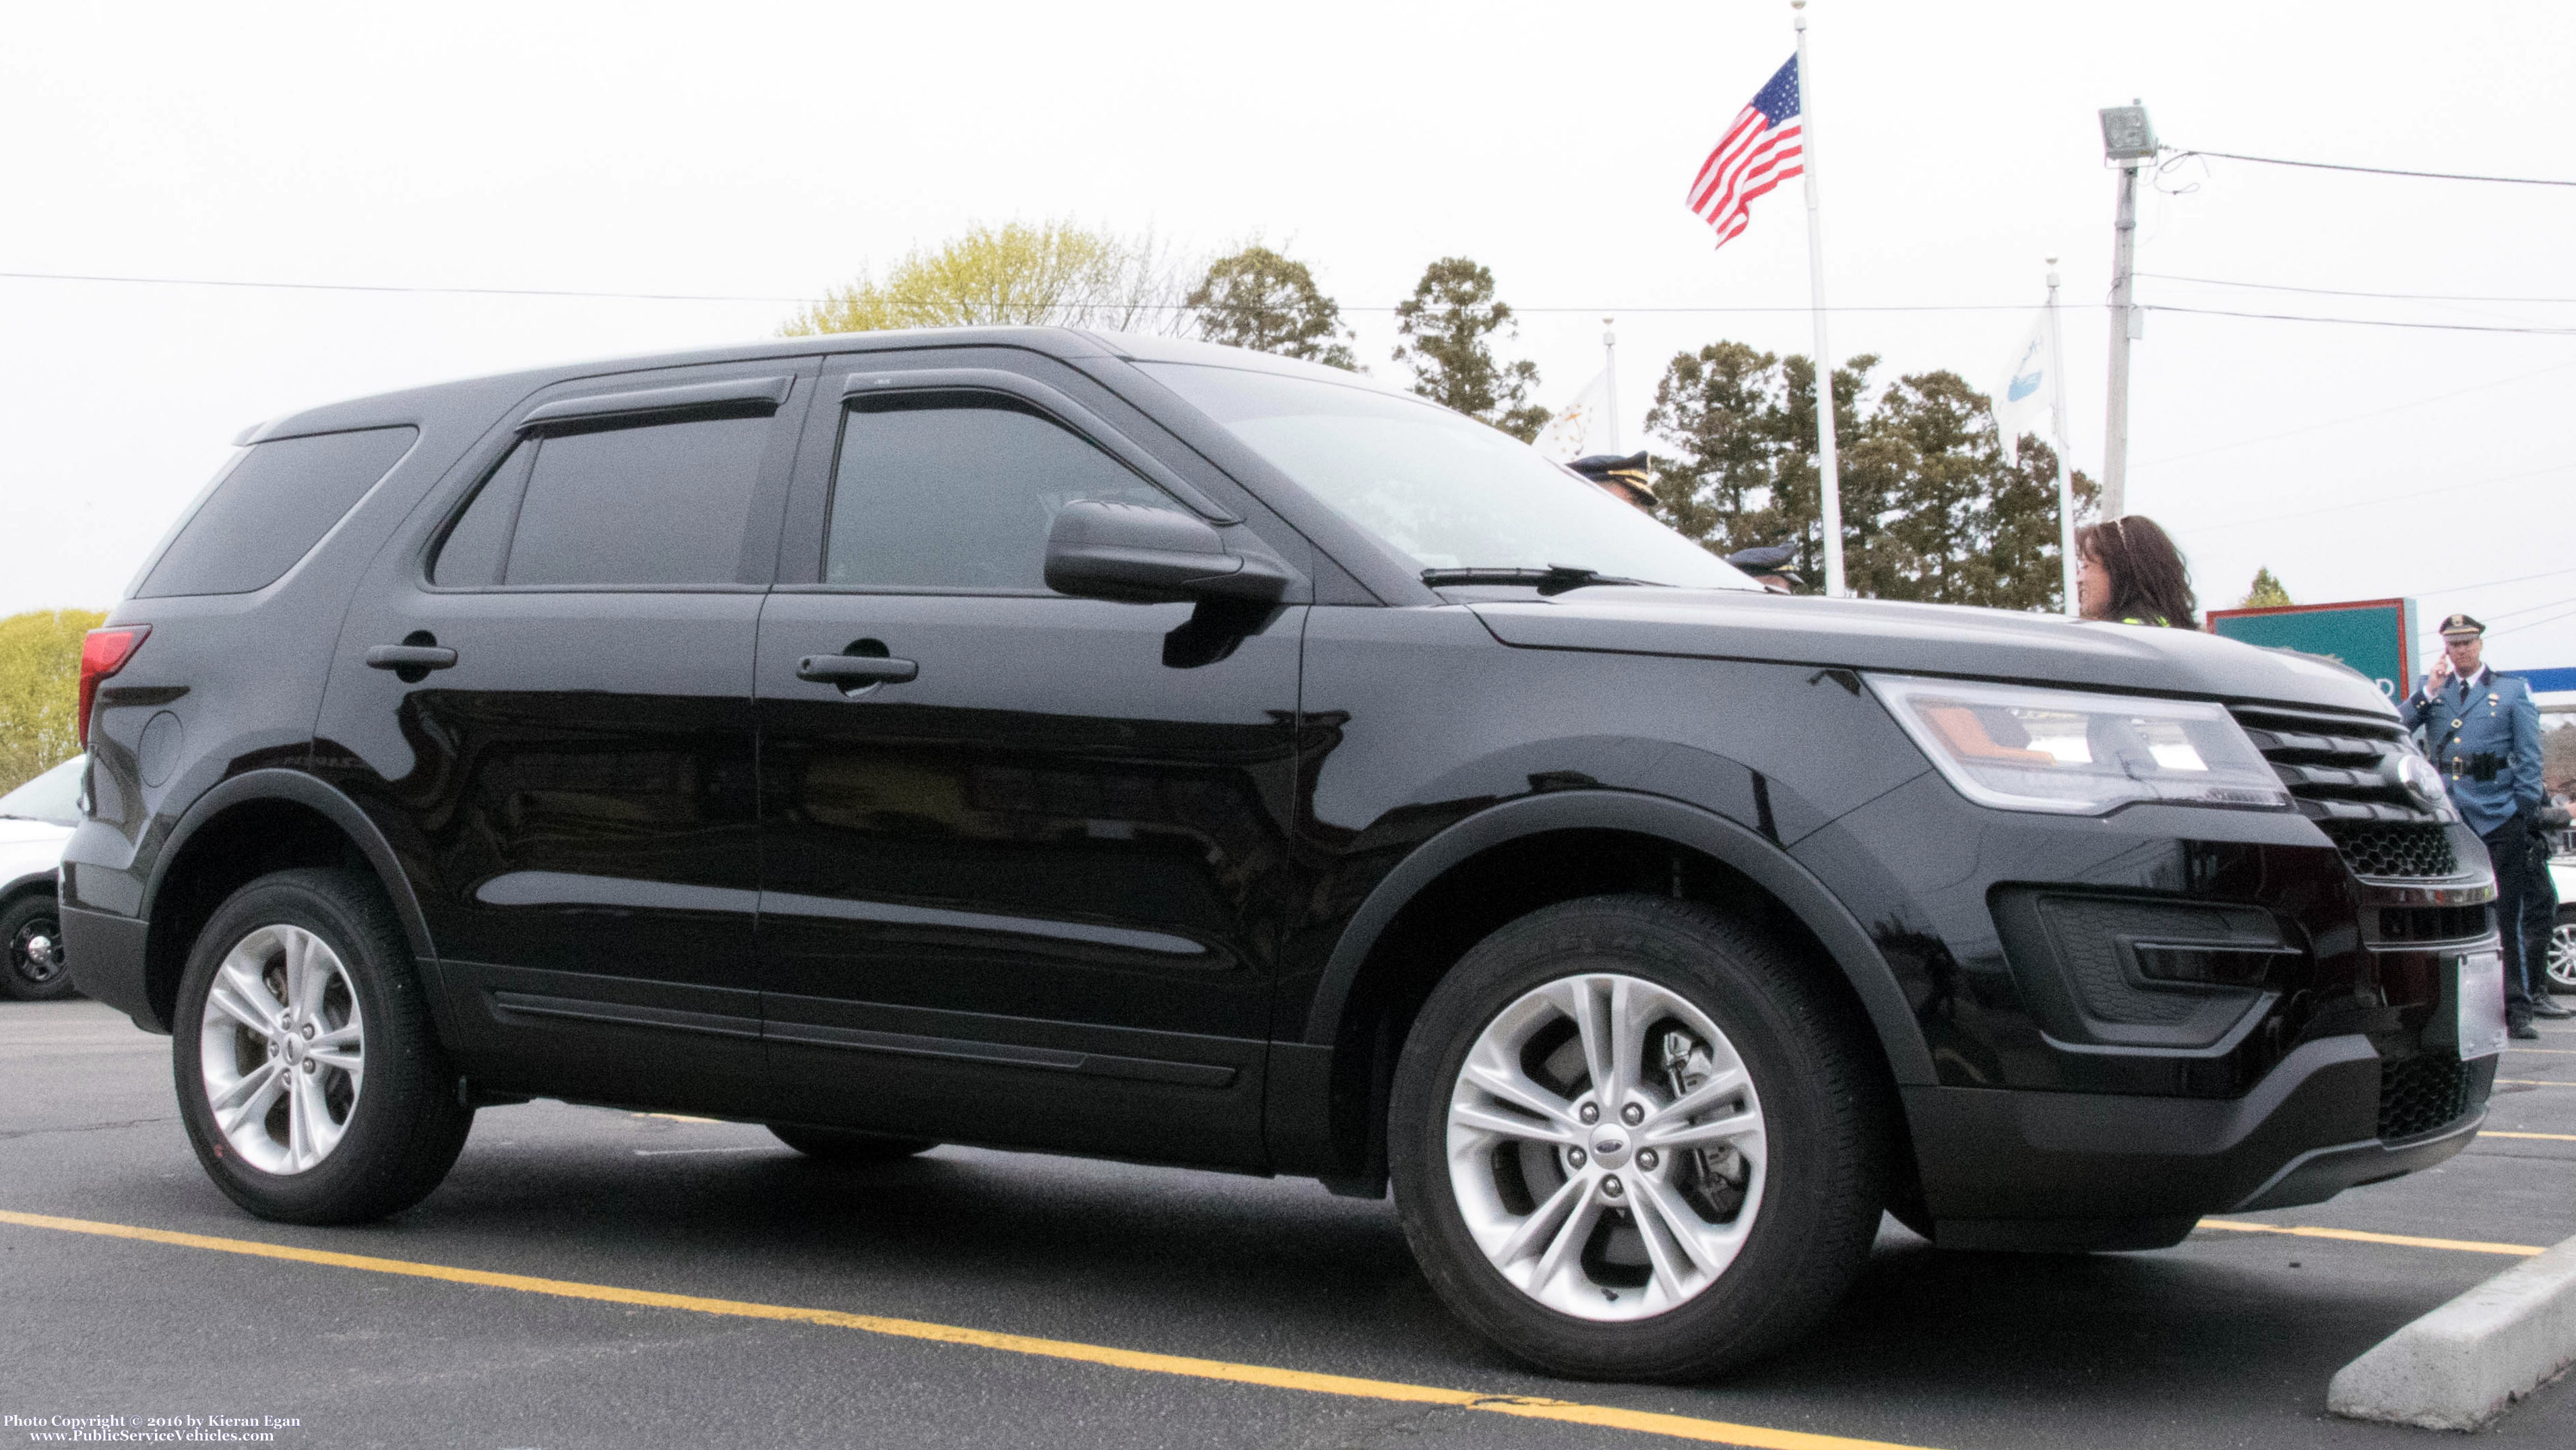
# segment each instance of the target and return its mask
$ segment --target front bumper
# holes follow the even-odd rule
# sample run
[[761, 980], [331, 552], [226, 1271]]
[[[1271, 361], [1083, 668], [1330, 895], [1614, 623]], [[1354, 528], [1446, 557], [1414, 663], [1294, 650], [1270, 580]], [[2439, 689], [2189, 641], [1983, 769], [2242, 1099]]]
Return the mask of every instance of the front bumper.
[[2497, 1068], [2493, 1056], [2467, 1063], [2463, 1113], [2411, 1138], [2382, 1139], [2383, 1062], [2369, 1037], [2348, 1035], [2312, 1040], [2293, 1049], [2242, 1098], [2212, 1099], [1927, 1086], [1903, 1089], [1935, 1242], [1963, 1248], [2071, 1249], [2153, 1247], [2178, 1241], [2200, 1215], [2312, 1204], [2350, 1187], [2430, 1167], [2460, 1151], [2477, 1133]]

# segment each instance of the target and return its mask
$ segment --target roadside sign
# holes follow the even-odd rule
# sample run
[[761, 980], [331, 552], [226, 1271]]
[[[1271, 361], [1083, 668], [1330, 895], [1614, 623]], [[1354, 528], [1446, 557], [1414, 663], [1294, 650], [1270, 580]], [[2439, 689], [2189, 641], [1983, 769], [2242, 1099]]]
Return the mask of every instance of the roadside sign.
[[2416, 606], [2412, 599], [2396, 598], [2316, 605], [2206, 611], [2210, 632], [2257, 646], [2288, 649], [2335, 659], [2371, 678], [2391, 701], [2401, 698], [2412, 688]]

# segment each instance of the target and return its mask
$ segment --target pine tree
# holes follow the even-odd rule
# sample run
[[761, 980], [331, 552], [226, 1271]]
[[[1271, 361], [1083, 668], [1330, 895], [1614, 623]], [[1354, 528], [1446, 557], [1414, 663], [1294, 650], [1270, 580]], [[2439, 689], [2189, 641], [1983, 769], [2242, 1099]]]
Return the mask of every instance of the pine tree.
[[1185, 298], [1200, 337], [1212, 342], [1275, 353], [1351, 370], [1358, 369], [1337, 304], [1321, 293], [1308, 267], [1256, 242], [1212, 262], [1201, 282]]
[[1464, 257], [1446, 257], [1428, 265], [1411, 298], [1396, 307], [1399, 342], [1392, 356], [1414, 373], [1413, 391], [1442, 405], [1480, 419], [1526, 442], [1535, 438], [1550, 416], [1546, 409], [1526, 401], [1539, 379], [1535, 364], [1524, 359], [1505, 365], [1496, 360], [1489, 338], [1499, 330], [1506, 338], [1518, 335], [1509, 306], [1495, 299], [1496, 284], [1489, 269]]
[[2284, 607], [2292, 605], [2293, 601], [2285, 589], [2271, 573], [2267, 566], [2259, 568], [2239, 606], [2246, 608]]

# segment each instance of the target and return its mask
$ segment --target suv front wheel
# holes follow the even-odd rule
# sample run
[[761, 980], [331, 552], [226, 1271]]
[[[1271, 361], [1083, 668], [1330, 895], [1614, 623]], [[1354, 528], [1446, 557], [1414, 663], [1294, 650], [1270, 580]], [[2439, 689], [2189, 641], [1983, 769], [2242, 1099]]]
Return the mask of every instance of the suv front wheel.
[[1867, 1257], [1887, 1191], [1889, 1114], [1847, 1015], [1788, 955], [1703, 905], [1625, 895], [1566, 902], [1512, 922], [1473, 948], [1430, 995], [1408, 1036], [1393, 1091], [1389, 1162], [1405, 1232], [1434, 1287], [1459, 1315], [1529, 1363], [1562, 1375], [1645, 1380], [1700, 1377], [1754, 1358], [1802, 1334], [1831, 1309]]
[[181, 983], [175, 1018], [174, 1074], [185, 1126], [201, 1163], [225, 1194], [260, 1217], [307, 1224], [348, 1223], [380, 1217], [414, 1205], [442, 1180], [461, 1150], [473, 1118], [432, 1034], [426, 1000], [404, 938], [376, 882], [346, 871], [297, 868], [256, 879], [219, 907], [199, 934]]

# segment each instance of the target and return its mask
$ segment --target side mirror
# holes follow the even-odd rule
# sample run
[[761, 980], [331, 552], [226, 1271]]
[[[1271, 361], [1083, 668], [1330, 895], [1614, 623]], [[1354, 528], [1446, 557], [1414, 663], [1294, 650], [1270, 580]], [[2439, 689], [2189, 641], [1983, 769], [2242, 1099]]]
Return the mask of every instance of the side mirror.
[[1063, 507], [1050, 528], [1043, 575], [1048, 587], [1066, 595], [1129, 602], [1185, 602], [1209, 599], [1270, 604], [1282, 597], [1291, 576], [1275, 558], [1228, 553], [1217, 529], [1199, 518], [1175, 510], [1097, 500], [1078, 500]]

